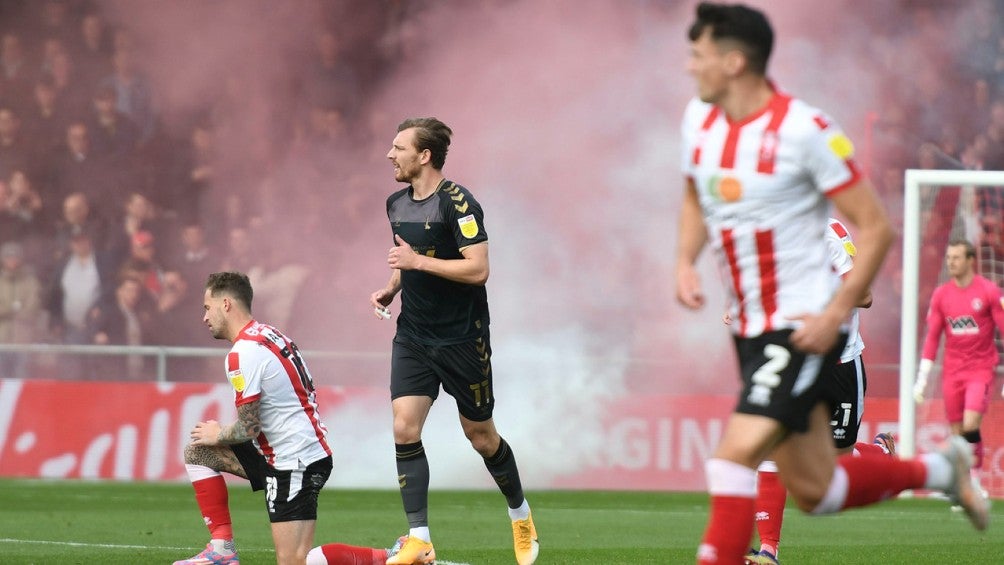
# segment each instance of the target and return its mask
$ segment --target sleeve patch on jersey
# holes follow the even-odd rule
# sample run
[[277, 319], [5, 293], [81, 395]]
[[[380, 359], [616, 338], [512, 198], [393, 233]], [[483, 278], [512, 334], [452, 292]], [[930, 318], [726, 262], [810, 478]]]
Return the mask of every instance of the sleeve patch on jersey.
[[227, 375], [232, 385], [233, 389], [237, 392], [243, 392], [246, 386], [246, 383], [243, 375], [240, 369], [236, 369], [238, 370], [229, 371]]
[[1004, 298], [1003, 296], [1000, 300], [1000, 304], [1003, 310], [1004, 308]]
[[854, 257], [856, 256], [856, 248], [853, 243], [849, 241], [845, 241], [843, 244], [845, 250], [849, 256]]
[[458, 222], [461, 232], [466, 238], [471, 239], [478, 235], [480, 230], [476, 220], [472, 214], [458, 219]]
[[845, 160], [854, 155], [854, 146], [850, 139], [845, 135], [841, 133], [838, 133], [831, 136], [828, 141], [828, 145], [832, 152], [840, 158]]

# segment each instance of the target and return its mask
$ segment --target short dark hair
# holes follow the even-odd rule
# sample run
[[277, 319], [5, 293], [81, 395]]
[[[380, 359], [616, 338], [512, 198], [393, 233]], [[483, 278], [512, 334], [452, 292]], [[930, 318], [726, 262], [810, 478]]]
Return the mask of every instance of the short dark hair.
[[249, 312], [251, 311], [251, 306], [253, 298], [253, 289], [248, 277], [244, 273], [236, 272], [217, 272], [209, 275], [206, 284], [206, 289], [210, 291], [210, 295], [214, 297], [222, 293], [228, 294], [233, 298], [244, 305]]
[[976, 252], [975, 246], [969, 241], [965, 239], [961, 238], [954, 238], [949, 241], [948, 246], [949, 247], [961, 246], [965, 248], [965, 254], [966, 258], [975, 258]]
[[434, 117], [409, 118], [400, 123], [396, 131], [400, 132], [410, 128], [415, 128], [415, 146], [420, 153], [428, 148], [431, 154], [431, 165], [437, 170], [441, 170], [444, 165], [453, 132], [446, 124]]
[[713, 41], [729, 40], [737, 42], [740, 46], [740, 50], [746, 55], [750, 70], [762, 75], [766, 74], [767, 64], [772, 51], [774, 35], [771, 25], [763, 12], [742, 4], [727, 4], [703, 2], [696, 7], [696, 19], [689, 28], [688, 37], [692, 41], [699, 39], [706, 29], [710, 29]]

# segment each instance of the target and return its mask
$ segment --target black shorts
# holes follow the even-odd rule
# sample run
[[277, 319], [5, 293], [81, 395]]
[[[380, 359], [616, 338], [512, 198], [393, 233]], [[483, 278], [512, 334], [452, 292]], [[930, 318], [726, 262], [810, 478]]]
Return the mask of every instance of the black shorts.
[[427, 396], [434, 400], [438, 397], [440, 386], [455, 399], [460, 414], [471, 421], [485, 421], [492, 417], [494, 401], [491, 361], [491, 347], [487, 331], [483, 337], [459, 344], [439, 346], [420, 345], [400, 337], [393, 338], [390, 387], [392, 400], [404, 396]]
[[867, 385], [865, 369], [862, 358], [859, 356], [848, 362], [835, 364], [823, 379], [822, 399], [828, 403], [833, 413], [833, 418], [830, 423], [836, 448], [848, 448], [856, 443], [864, 408], [864, 397]]
[[304, 520], [316, 520], [318, 495], [331, 474], [333, 464], [331, 455], [295, 470], [278, 470], [270, 466], [254, 446], [252, 441], [230, 446], [248, 476], [253, 491], [265, 490], [265, 501], [271, 523]]
[[835, 347], [826, 355], [807, 355], [795, 349], [789, 340], [793, 330], [771, 331], [752, 338], [735, 337], [734, 341], [740, 366], [742, 385], [736, 412], [764, 416], [777, 420], [791, 432], [805, 432], [808, 428], [808, 417], [814, 407], [821, 400], [822, 376], [828, 374], [826, 368], [835, 365], [846, 341], [846, 334], [841, 334]]

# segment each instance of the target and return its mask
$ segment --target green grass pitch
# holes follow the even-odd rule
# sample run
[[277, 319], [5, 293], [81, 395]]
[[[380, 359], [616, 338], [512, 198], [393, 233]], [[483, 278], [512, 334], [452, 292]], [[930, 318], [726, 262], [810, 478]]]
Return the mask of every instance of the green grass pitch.
[[[205, 545], [207, 536], [188, 484], [21, 480], [5, 479], [0, 480], [0, 563], [7, 565], [170, 563], [195, 553]], [[691, 564], [706, 518], [706, 497], [702, 494], [661, 492], [537, 491], [528, 493], [542, 545], [538, 564]], [[1004, 563], [1004, 503], [997, 501], [989, 533], [976, 534], [962, 515], [950, 511], [947, 502], [930, 500], [899, 500], [830, 517], [810, 518], [788, 506], [780, 560], [787, 565], [904, 564], [947, 563], [972, 564]], [[430, 495], [431, 526], [440, 562], [476, 565], [512, 564], [511, 533], [502, 496], [490, 491], [433, 491]], [[322, 494], [316, 541], [385, 547], [407, 530], [397, 491], [368, 491], [329, 489]], [[241, 483], [232, 483], [230, 501], [241, 562], [246, 565], [275, 563], [262, 497]]]

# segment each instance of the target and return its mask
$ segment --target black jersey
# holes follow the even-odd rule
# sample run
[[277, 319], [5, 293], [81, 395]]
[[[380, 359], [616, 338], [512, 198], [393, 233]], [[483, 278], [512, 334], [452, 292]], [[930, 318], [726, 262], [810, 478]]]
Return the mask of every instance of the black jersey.
[[[415, 270], [401, 270], [402, 304], [397, 323], [397, 333], [401, 336], [421, 344], [432, 345], [454, 344], [478, 338], [487, 331], [489, 320], [486, 288], [482, 285], [465, 284]], [[393, 233], [411, 245], [416, 253], [447, 260], [462, 259], [461, 249], [488, 240], [481, 207], [466, 188], [444, 179], [433, 194], [424, 200], [414, 200], [411, 186], [396, 192], [388, 197], [386, 206]]]

